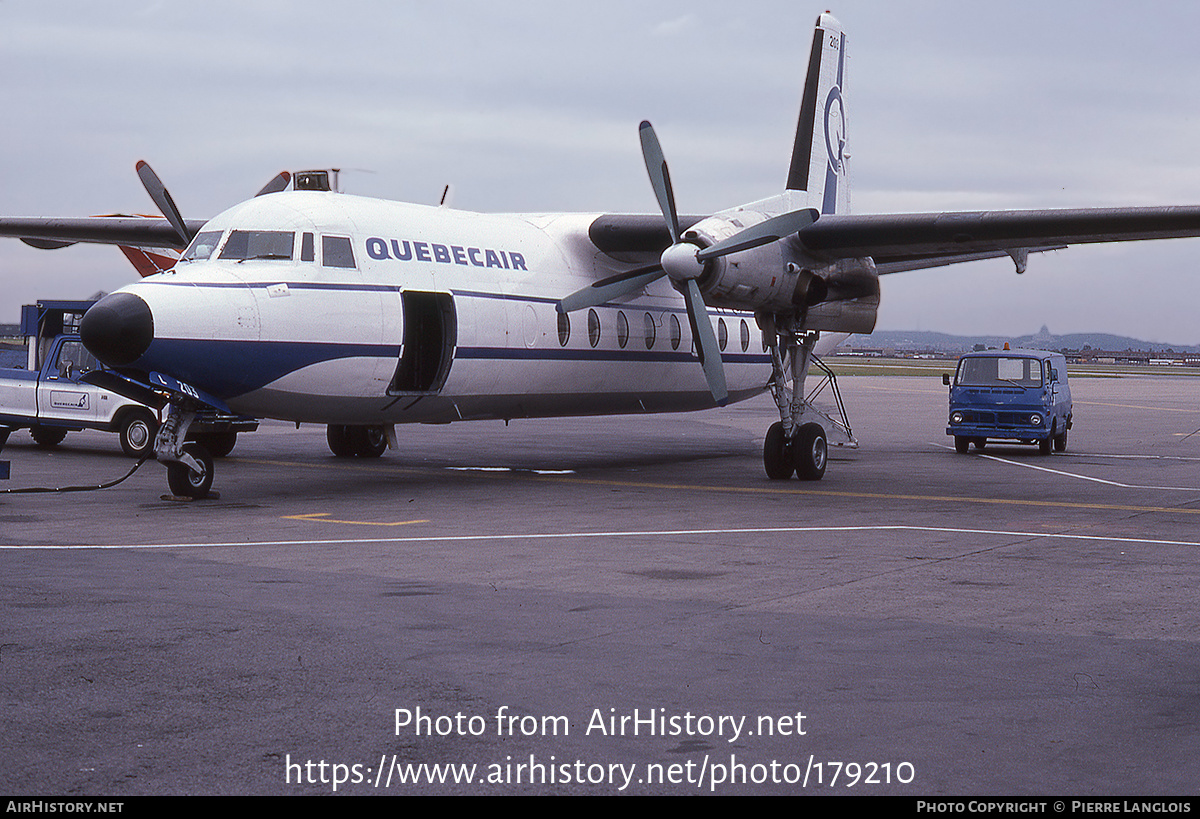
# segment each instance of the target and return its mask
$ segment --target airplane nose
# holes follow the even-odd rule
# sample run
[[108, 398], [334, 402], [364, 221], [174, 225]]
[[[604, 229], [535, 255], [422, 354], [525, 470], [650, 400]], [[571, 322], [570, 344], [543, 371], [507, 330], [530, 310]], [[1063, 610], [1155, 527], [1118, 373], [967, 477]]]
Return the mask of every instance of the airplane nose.
[[154, 338], [153, 317], [149, 306], [139, 297], [130, 293], [114, 293], [101, 299], [86, 312], [80, 323], [80, 333], [84, 346], [102, 362], [111, 366], [120, 366], [132, 363], [143, 355]]

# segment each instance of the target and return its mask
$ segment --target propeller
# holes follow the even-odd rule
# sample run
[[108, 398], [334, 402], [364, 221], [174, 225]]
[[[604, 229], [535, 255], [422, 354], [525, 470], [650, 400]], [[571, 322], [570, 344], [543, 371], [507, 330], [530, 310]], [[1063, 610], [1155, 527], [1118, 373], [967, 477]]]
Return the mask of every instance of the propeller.
[[182, 247], [186, 247], [193, 237], [186, 227], [181, 214], [173, 199], [160, 179], [146, 161], [140, 159], [136, 166], [137, 173], [152, 200], [182, 240]]
[[710, 260], [770, 243], [797, 232], [815, 221], [819, 214], [815, 209], [802, 209], [771, 218], [704, 249], [682, 239], [674, 196], [665, 157], [652, 125], [645, 120], [638, 127], [643, 156], [651, 184], [670, 233], [671, 245], [662, 253], [658, 264], [623, 272], [598, 281], [560, 300], [558, 310], [564, 313], [600, 305], [614, 299], [635, 294], [665, 275], [683, 296], [697, 349], [710, 391], [718, 405], [724, 405], [729, 397], [718, 344], [697, 282]]
[[[189, 245], [195, 233], [187, 228], [180, 211], [163, 183], [146, 161], [140, 159], [136, 166], [138, 175], [151, 198], [181, 239], [183, 248]], [[282, 171], [269, 181], [255, 196], [260, 196], [285, 190], [292, 180], [292, 174], [287, 171]]]

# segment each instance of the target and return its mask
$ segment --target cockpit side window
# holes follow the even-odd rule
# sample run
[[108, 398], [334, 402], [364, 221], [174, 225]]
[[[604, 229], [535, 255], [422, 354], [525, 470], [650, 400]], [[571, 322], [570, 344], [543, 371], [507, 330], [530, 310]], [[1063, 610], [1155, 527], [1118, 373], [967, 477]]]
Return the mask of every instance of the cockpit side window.
[[348, 268], [355, 268], [355, 263], [350, 239], [345, 237], [322, 236], [322, 264], [327, 267]]
[[293, 255], [294, 233], [281, 231], [244, 231], [234, 230], [230, 234], [218, 258], [225, 260], [291, 260]]
[[222, 231], [205, 231], [198, 234], [192, 241], [180, 260], [186, 262], [210, 259], [220, 241]]

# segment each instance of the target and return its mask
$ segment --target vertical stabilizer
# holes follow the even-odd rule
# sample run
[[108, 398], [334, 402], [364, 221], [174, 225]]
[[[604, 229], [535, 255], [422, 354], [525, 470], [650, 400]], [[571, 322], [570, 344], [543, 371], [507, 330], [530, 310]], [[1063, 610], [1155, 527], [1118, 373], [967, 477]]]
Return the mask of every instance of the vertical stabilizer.
[[788, 190], [807, 192], [807, 204], [823, 213], [844, 213], [849, 211], [849, 190], [845, 159], [846, 127], [843, 87], [845, 64], [845, 37], [840, 24], [832, 15], [825, 13], [818, 18], [813, 39], [793, 152], [786, 186]]

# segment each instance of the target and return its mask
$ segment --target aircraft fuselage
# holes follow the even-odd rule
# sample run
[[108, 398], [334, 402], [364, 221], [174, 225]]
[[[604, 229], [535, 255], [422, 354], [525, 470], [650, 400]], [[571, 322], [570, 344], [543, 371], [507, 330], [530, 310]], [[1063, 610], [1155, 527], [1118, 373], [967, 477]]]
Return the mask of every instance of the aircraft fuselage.
[[[144, 300], [152, 317], [152, 339], [128, 370], [163, 372], [225, 401], [233, 410], [260, 417], [332, 424], [444, 423], [458, 420], [694, 410], [715, 406], [695, 354], [683, 298], [665, 281], [656, 282], [635, 297], [566, 316], [555, 309], [561, 296], [627, 267], [602, 254], [587, 238], [594, 215], [487, 215], [310, 190], [263, 195], [208, 221], [185, 259], [169, 272], [151, 276], [120, 290]], [[709, 318], [721, 339], [731, 402], [762, 393], [771, 377], [771, 362], [750, 312], [710, 309]]]

